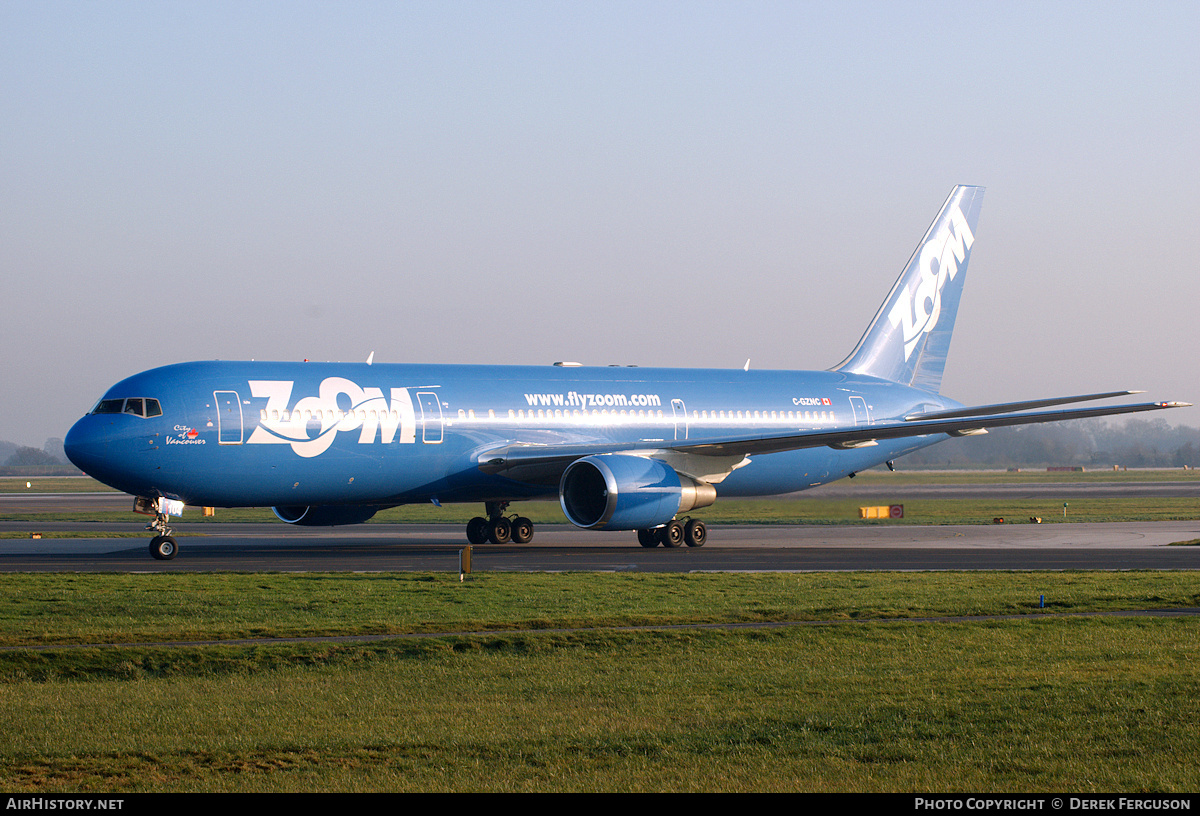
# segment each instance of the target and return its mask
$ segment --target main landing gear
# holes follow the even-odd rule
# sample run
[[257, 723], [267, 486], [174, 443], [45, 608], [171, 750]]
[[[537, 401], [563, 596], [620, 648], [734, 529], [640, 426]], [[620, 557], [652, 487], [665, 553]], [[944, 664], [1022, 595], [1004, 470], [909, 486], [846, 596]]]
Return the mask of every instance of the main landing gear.
[[503, 515], [510, 502], [502, 502], [485, 502], [485, 508], [488, 518], [476, 517], [471, 519], [466, 528], [467, 540], [473, 545], [480, 545], [489, 542], [496, 544], [516, 543], [521, 544], [529, 543], [534, 535], [534, 524], [527, 518], [517, 515], [507, 517]]
[[[524, 544], [532, 540], [534, 533], [534, 525], [529, 519], [518, 515], [504, 516], [509, 502], [485, 502], [487, 518], [477, 516], [471, 519], [466, 526], [466, 536], [472, 545], [513, 543]], [[651, 548], [661, 545], [667, 548], [675, 548], [685, 545], [689, 547], [702, 547], [707, 539], [707, 528], [703, 521], [696, 519], [677, 519], [655, 528], [637, 530], [638, 540], [642, 547]]]
[[146, 529], [158, 533], [151, 541], [149, 547], [151, 556], [158, 560], [171, 560], [178, 554], [178, 545], [173, 536], [173, 530], [167, 524], [169, 517], [161, 513], [156, 513], [154, 521], [148, 524]]
[[667, 548], [675, 548], [685, 543], [688, 547], [698, 547], [703, 546], [707, 538], [707, 531], [706, 526], [700, 519], [691, 519], [685, 521], [673, 520], [657, 528], [643, 529], [638, 530], [638, 540], [642, 547], [653, 548], [660, 544]]

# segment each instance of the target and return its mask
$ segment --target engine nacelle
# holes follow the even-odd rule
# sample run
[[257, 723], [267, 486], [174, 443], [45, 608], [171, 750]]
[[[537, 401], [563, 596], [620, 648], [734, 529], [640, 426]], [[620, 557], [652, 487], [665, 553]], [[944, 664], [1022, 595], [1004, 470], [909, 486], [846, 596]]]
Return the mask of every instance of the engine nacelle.
[[277, 506], [271, 508], [278, 519], [287, 523], [303, 526], [332, 526], [354, 524], [364, 522], [374, 516], [379, 508], [367, 506], [330, 506]]
[[660, 460], [621, 454], [603, 454], [581, 458], [567, 467], [560, 481], [560, 502], [567, 519], [580, 528], [602, 530], [631, 530], [657, 527], [673, 519], [678, 513], [714, 504], [717, 492], [711, 484], [680, 474]]

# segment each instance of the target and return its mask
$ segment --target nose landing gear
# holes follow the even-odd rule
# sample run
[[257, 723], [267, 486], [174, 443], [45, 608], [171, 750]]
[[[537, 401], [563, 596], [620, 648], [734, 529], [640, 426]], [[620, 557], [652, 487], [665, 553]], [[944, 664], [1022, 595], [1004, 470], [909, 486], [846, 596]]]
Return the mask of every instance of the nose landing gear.
[[174, 537], [167, 535], [161, 535], [153, 538], [150, 543], [150, 551], [152, 556], [158, 560], [170, 560], [174, 558], [178, 551], [178, 547]]
[[146, 529], [156, 531], [157, 535], [153, 537], [149, 545], [150, 553], [155, 560], [171, 560], [178, 554], [178, 546], [173, 534], [173, 530], [168, 525], [169, 516], [162, 513], [156, 513], [153, 521], [147, 525]]

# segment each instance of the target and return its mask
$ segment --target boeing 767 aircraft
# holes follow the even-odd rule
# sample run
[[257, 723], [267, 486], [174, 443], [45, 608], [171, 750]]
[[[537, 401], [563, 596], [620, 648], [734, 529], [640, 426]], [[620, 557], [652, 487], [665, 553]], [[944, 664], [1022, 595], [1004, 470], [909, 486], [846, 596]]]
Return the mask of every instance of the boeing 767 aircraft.
[[1156, 410], [1183, 404], [1164, 402], [1047, 410], [1051, 407], [1136, 393], [1125, 391], [967, 407], [938, 393], [975, 235], [984, 188], [960, 185], [953, 190], [861, 339], [846, 361], [826, 371], [691, 370], [580, 366], [566, 362], [545, 367], [196, 361], [148, 370], [117, 383], [72, 428], [65, 439], [66, 454], [82, 471], [136, 498], [135, 507], [154, 515], [151, 553], [157, 559], [173, 559], [178, 549], [168, 521], [186, 505], [227, 507], [270, 506], [282, 521], [303, 526], [362, 523], [384, 508], [410, 503], [475, 502], [486, 509], [466, 526], [471, 543], [529, 542], [534, 530], [528, 518], [505, 515], [510, 501], [558, 498], [568, 520], [583, 529], [636, 532], [642, 547], [701, 546], [708, 535], [702, 521], [683, 515], [725, 496], [779, 495], [824, 484], [949, 438], [984, 433], [986, 428]]

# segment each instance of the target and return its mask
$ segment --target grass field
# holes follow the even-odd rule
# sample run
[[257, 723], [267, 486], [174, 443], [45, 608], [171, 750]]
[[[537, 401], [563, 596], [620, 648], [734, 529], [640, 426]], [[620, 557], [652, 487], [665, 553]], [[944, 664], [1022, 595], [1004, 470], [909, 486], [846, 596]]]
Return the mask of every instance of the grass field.
[[[1043, 523], [1188, 520], [1200, 517], [1200, 501], [1196, 498], [1168, 498], [1152, 497], [1070, 500], [1067, 516], [1063, 514], [1062, 501], [1027, 499], [941, 499], [904, 502], [904, 519], [863, 520], [859, 518], [860, 499], [818, 499], [805, 497], [783, 499], [722, 499], [712, 506], [688, 513], [710, 524], [792, 524], [917, 525], [990, 524], [998, 517], [1009, 523], [1028, 523], [1035, 516]], [[463, 525], [482, 508], [472, 505], [411, 505], [383, 510], [367, 523], [439, 523]], [[0, 520], [46, 522], [46, 531], [52, 530], [53, 522], [90, 522], [129, 523], [147, 520], [128, 511], [54, 512], [0, 512]], [[281, 523], [268, 508], [218, 509], [213, 517], [203, 517], [198, 508], [189, 508], [181, 519], [189, 535], [202, 535], [204, 523]], [[512, 505], [508, 510], [526, 515], [537, 524], [568, 524], [557, 502], [526, 502]]]
[[[1200, 617], [1114, 617], [1123, 610], [1200, 607], [1200, 575], [1191, 572], [701, 574], [478, 574], [460, 584], [457, 574], [6, 574], [0, 604], [0, 789], [12, 792], [267, 791], [669, 791], [1190, 792], [1200, 787]], [[809, 498], [721, 502], [699, 514], [711, 523], [889, 524], [857, 519], [860, 501]], [[959, 499], [904, 503], [906, 524], [990, 523], [992, 519], [1062, 521], [1061, 503]], [[1195, 470], [1118, 473], [860, 473], [860, 483], [881, 485], [1195, 479]], [[1197, 518], [1195, 498], [1071, 500], [1068, 521]], [[375, 520], [462, 523], [479, 508], [418, 506], [383, 511]], [[103, 490], [87, 479], [0, 481], [0, 493]], [[555, 502], [513, 505], [541, 523], [564, 521]], [[217, 522], [275, 520], [268, 510], [217, 510]], [[132, 521], [141, 517], [125, 513], [57, 514], [43, 520]], [[183, 519], [197, 536], [206, 522], [194, 508]], [[251, 644], [175, 644], [255, 638]]]
[[[20, 791], [905, 791], [1195, 791], [1200, 785], [1200, 619], [1063, 617], [1061, 613], [1200, 606], [1200, 578], [1191, 573], [875, 573], [762, 575], [514, 574], [477, 576], [464, 583], [446, 575], [13, 575], [0, 599], [0, 790]], [[396, 635], [379, 641], [192, 646], [152, 645], [161, 640], [369, 633]], [[774, 629], [703, 629], [699, 623], [813, 621]], [[922, 622], [919, 617], [1019, 614], [1019, 619]], [[142, 645], [34, 650], [22, 646], [117, 642]]]
[[[1065, 516], [1061, 498], [966, 498], [905, 500], [905, 485], [1016, 484], [1112, 484], [1153, 481], [1194, 482], [1200, 490], [1200, 470], [1170, 470], [1071, 472], [904, 472], [868, 471], [857, 476], [857, 485], [894, 490], [895, 501], [904, 503], [905, 518], [896, 520], [859, 520], [859, 506], [880, 502], [858, 498], [822, 498], [819, 493], [768, 499], [721, 499], [714, 505], [691, 513], [711, 524], [985, 524], [1002, 517], [1008, 523], [1028, 523], [1031, 518], [1040, 518], [1043, 523], [1184, 520], [1200, 517], [1200, 504], [1195, 497], [1135, 497], [1070, 499]], [[462, 525], [482, 510], [477, 504], [436, 506], [424, 504], [391, 508], [378, 513], [369, 523], [442, 523]], [[0, 479], [0, 493], [94, 492], [108, 489], [88, 478], [54, 478], [43, 480]], [[0, 520], [52, 522], [131, 522], [143, 518], [126, 511], [106, 511], [50, 513], [14, 512], [0, 512]], [[279, 522], [269, 508], [218, 509], [212, 518], [203, 517], [198, 508], [189, 508], [182, 519], [199, 535], [199, 528], [190, 526], [214, 522]], [[536, 523], [567, 523], [556, 501], [514, 503], [510, 511], [527, 515]]]

